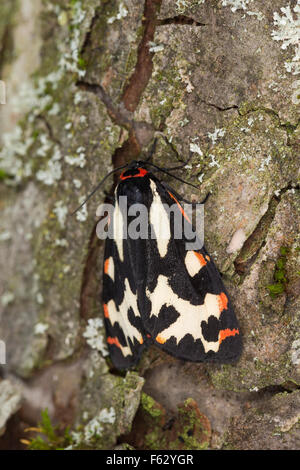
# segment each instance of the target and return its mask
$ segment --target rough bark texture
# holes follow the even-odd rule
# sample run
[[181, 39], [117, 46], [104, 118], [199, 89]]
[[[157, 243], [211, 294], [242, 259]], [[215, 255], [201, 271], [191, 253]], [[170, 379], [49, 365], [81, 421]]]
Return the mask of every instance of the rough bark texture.
[[[1, 367], [0, 402], [1, 434], [0, 449], [32, 445], [35, 431], [20, 444], [26, 427], [37, 425], [45, 408], [61, 433], [70, 424], [74, 432], [61, 445], [77, 448], [154, 448], [299, 449], [300, 318], [299, 313], [299, 142], [300, 62], [299, 41], [300, 5], [296, 0], [143, 0], [50, 0], [0, 0], [0, 79], [6, 83], [6, 105], [0, 105], [0, 173], [1, 211], [0, 256], [1, 297], [0, 312], [0, 340], [6, 344], [6, 364]], [[153, 349], [146, 353], [136, 371], [121, 375], [112, 369], [104, 346], [102, 325], [88, 320], [102, 318], [100, 299], [103, 243], [96, 237], [96, 208], [103, 198], [99, 193], [75, 216], [69, 216], [91, 189], [110, 170], [148, 150], [154, 137], [163, 134], [167, 139], [159, 139], [154, 161], [161, 166], [186, 160], [191, 149], [194, 157], [179, 175], [200, 187], [192, 192], [199, 201], [210, 191], [205, 210], [205, 239], [231, 295], [242, 330], [245, 348], [238, 364], [222, 366], [184, 363]], [[190, 188], [176, 184], [176, 190], [189, 199]]]

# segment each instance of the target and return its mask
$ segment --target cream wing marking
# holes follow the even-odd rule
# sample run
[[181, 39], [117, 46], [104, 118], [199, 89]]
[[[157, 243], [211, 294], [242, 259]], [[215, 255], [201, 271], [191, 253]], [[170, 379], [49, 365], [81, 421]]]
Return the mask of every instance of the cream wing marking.
[[170, 221], [167, 213], [164, 207], [161, 199], [159, 195], [154, 181], [150, 180], [150, 184], [153, 196], [153, 200], [150, 209], [150, 222], [154, 230], [157, 243], [158, 250], [161, 257], [166, 256], [169, 242], [171, 237], [170, 225]]
[[[107, 304], [108, 317], [112, 325], [112, 326], [117, 322], [120, 326], [123, 331], [126, 338], [130, 338], [133, 344], [134, 342], [134, 338], [136, 338], [140, 344], [144, 341], [141, 334], [131, 323], [128, 318], [128, 311], [131, 307], [136, 317], [141, 317], [137, 305], [137, 299], [135, 294], [131, 290], [129, 284], [128, 279], [125, 279], [125, 286], [124, 297], [122, 302], [117, 309], [114, 300], [110, 300]], [[128, 354], [133, 354], [130, 352], [130, 348], [128, 348]]]
[[202, 268], [202, 267], [206, 265], [206, 262], [201, 254], [197, 254], [196, 252], [192, 251], [188, 251], [185, 258], [185, 264], [188, 272], [191, 277], [194, 277]]
[[116, 199], [115, 207], [113, 215], [113, 221], [114, 239], [116, 243], [118, 252], [119, 253], [119, 257], [121, 261], [124, 261], [123, 244], [123, 228], [124, 224], [123, 221], [123, 217], [117, 200]]
[[118, 346], [121, 350], [124, 357], [132, 355], [132, 352], [129, 346], [124, 346], [119, 343], [118, 342]]
[[167, 277], [160, 275], [158, 278], [157, 285], [152, 293], [147, 290], [147, 295], [152, 304], [152, 308], [151, 315], [158, 317], [161, 309], [164, 305], [169, 306], [173, 306], [179, 314], [179, 316], [174, 323], [164, 330], [159, 333], [159, 342], [163, 343], [173, 336], [176, 338], [177, 344], [187, 334], [192, 335], [194, 340], [200, 339], [206, 353], [210, 350], [217, 352], [219, 348], [219, 341], [206, 341], [202, 333], [201, 322], [207, 321], [211, 315], [219, 319], [221, 313], [219, 296], [209, 293], [205, 295], [204, 304], [200, 305], [193, 305], [188, 301], [177, 296], [169, 285]]

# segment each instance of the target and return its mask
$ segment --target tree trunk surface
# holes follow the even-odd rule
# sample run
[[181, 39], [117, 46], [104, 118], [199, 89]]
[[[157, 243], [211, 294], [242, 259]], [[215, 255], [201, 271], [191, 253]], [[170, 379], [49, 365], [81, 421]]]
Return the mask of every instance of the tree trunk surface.
[[[101, 0], [21, 0], [0, 0], [0, 181], [1, 205], [0, 250], [0, 448], [175, 449], [295, 449], [300, 447], [300, 332], [299, 204], [300, 0]], [[158, 140], [153, 162], [160, 166], [176, 166], [193, 156], [187, 165], [175, 174], [197, 186], [199, 190], [165, 177], [185, 199], [203, 200], [210, 191], [205, 207], [205, 243], [221, 274], [231, 296], [243, 336], [243, 354], [235, 365], [197, 364], [178, 360], [152, 347], [144, 355], [135, 370], [120, 374], [111, 366], [105, 345], [101, 288], [104, 243], [96, 236], [96, 209], [105, 197], [100, 190], [75, 216], [70, 214], [109, 171], [146, 153], [157, 136]], [[41, 425], [43, 441], [26, 428]], [[113, 178], [107, 182], [106, 191], [113, 190]]]

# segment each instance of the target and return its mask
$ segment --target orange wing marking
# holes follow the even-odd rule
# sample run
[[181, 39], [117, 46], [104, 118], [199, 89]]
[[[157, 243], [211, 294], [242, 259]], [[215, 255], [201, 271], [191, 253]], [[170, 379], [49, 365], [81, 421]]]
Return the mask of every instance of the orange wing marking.
[[239, 334], [239, 330], [237, 329], [231, 329], [233, 330], [226, 328], [228, 329], [220, 330], [219, 335], [219, 344], [228, 337], [230, 336], [234, 336]]
[[158, 343], [163, 344], [167, 341], [166, 340], [160, 336], [158, 335], [157, 334], [156, 340]]
[[224, 309], [227, 309], [228, 299], [226, 295], [222, 292], [218, 297], [218, 301], [220, 310], [221, 313]]
[[103, 306], [104, 314], [105, 318], [109, 318], [109, 314], [107, 304], [103, 304]]
[[180, 211], [185, 218], [190, 224], [191, 222], [189, 218], [185, 212], [184, 211], [182, 207], [175, 197], [174, 195], [169, 192], [168, 193], [170, 196], [176, 203]]
[[207, 263], [204, 258], [202, 254], [199, 253], [194, 251], [194, 252], [198, 259], [201, 265], [201, 267], [205, 266]]
[[104, 265], [104, 273], [107, 274], [109, 269], [109, 266], [110, 258], [109, 258], [105, 260]]
[[121, 346], [117, 337], [107, 337], [107, 342], [112, 345], [113, 344], [114, 344], [119, 348], [121, 348]]
[[121, 174], [120, 179], [123, 180], [134, 177], [143, 177], [149, 172], [143, 168], [139, 168], [139, 173], [134, 175], [130, 175], [124, 176], [124, 175], [128, 170], [125, 171]]

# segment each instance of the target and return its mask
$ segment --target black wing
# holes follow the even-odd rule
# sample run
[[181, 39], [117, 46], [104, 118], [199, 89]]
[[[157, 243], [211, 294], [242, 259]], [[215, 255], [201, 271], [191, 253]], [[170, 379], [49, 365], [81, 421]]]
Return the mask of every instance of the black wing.
[[113, 219], [111, 222], [112, 226], [113, 239], [107, 238], [105, 245], [103, 276], [103, 292], [102, 296], [105, 324], [107, 336], [107, 343], [111, 358], [116, 368], [121, 369], [127, 369], [133, 367], [138, 361], [145, 346], [147, 339], [142, 323], [138, 302], [137, 287], [135, 272], [130, 253], [126, 241], [121, 239], [118, 235], [122, 229], [124, 217], [116, 201]]
[[[152, 179], [150, 184], [152, 193], [152, 200], [151, 205], [155, 202], [155, 208], [149, 207], [149, 217], [152, 228], [157, 234], [157, 239], [147, 240], [146, 252], [148, 261], [144, 277], [144, 296], [140, 300], [142, 320], [145, 329], [159, 347], [176, 357], [192, 361], [203, 362], [210, 361], [224, 363], [236, 361], [241, 353], [242, 345], [239, 327], [231, 302], [220, 275], [213, 261], [204, 248], [193, 250], [186, 250], [186, 244], [187, 240], [184, 235], [181, 239], [176, 239], [174, 235], [174, 217], [166, 215], [165, 207], [174, 204], [183, 221], [188, 218], [176, 198], [157, 179]], [[164, 229], [169, 219], [169, 231]], [[163, 227], [163, 237], [159, 236]]]

